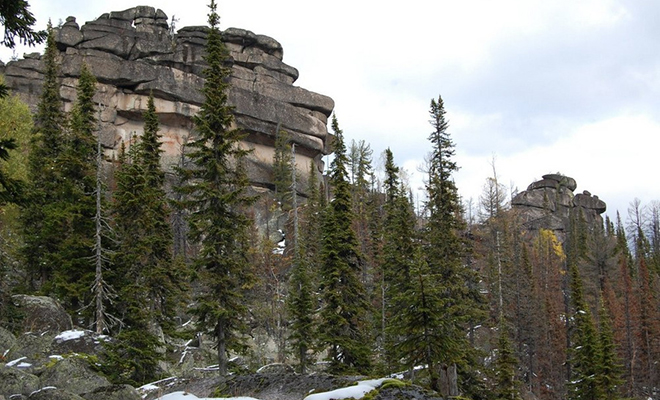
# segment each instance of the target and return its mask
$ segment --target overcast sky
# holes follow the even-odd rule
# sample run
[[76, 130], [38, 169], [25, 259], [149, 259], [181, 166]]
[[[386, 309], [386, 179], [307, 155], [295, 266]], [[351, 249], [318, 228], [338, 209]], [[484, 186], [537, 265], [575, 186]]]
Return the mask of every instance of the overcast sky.
[[[629, 202], [638, 197], [644, 205], [659, 199], [660, 118], [660, 3], [656, 0], [611, 1], [607, 0], [517, 0], [483, 1], [416, 0], [389, 2], [362, 0], [321, 2], [290, 0], [218, 1], [222, 29], [237, 27], [273, 37], [284, 46], [284, 61], [300, 71], [299, 86], [334, 98], [336, 115], [348, 141], [362, 139], [371, 144], [376, 161], [385, 148], [392, 148], [396, 162], [408, 170], [413, 188], [424, 185], [418, 168], [429, 149], [429, 101], [442, 95], [456, 149], [456, 161], [461, 168], [455, 179], [462, 197], [478, 199], [494, 158], [500, 181], [522, 190], [544, 174], [559, 172], [577, 179], [577, 193], [587, 190], [605, 200], [612, 217], [618, 208], [625, 219]], [[50, 17], [55, 24], [73, 14], [80, 25], [108, 11], [119, 11], [137, 5], [152, 5], [179, 19], [177, 27], [206, 24], [207, 0], [141, 2], [128, 0], [84, 1], [28, 0], [41, 28]], [[0, 58], [9, 61], [6, 51]]]

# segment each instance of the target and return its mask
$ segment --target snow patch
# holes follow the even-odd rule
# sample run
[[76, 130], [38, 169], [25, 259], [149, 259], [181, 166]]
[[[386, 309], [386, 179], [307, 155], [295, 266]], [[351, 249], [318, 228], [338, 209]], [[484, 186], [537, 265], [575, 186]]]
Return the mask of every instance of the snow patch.
[[42, 391], [49, 390], [51, 390], [58, 389], [54, 386], [46, 386], [42, 388], [32, 392], [30, 395], [31, 396]]
[[73, 340], [78, 339], [84, 336], [85, 335], [85, 331], [79, 330], [68, 330], [62, 332], [54, 338], [54, 340], [63, 341]]
[[5, 364], [7, 365], [4, 366], [8, 367], [12, 367], [17, 365], [23, 361], [24, 360], [28, 358], [24, 356], [24, 357], [19, 358], [11, 361]]
[[353, 398], [357, 400], [362, 399], [364, 395], [373, 390], [374, 390], [382, 385], [384, 381], [388, 380], [390, 378], [380, 378], [371, 380], [359, 381], [357, 385], [338, 389], [332, 391], [312, 394], [304, 398], [304, 400], [330, 400], [332, 399], [337, 400]]
[[[179, 392], [174, 392], [163, 396], [158, 398], [158, 400], [211, 400], [214, 398], [199, 398], [193, 394], [181, 391]], [[259, 400], [251, 397], [232, 397], [230, 398], [224, 398], [221, 400]]]

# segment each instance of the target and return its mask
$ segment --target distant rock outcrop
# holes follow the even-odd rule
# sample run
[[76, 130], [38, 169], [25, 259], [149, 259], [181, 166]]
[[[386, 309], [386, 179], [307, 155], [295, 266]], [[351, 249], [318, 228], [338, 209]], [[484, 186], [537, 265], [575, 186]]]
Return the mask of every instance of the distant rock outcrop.
[[568, 227], [570, 217], [576, 212], [580, 212], [588, 226], [603, 225], [601, 214], [606, 211], [606, 204], [596, 196], [592, 196], [588, 191], [577, 194], [573, 193], [577, 186], [575, 179], [559, 174], [548, 174], [542, 176], [541, 180], [534, 182], [524, 191], [515, 196], [511, 201], [512, 207], [520, 215], [523, 225], [530, 230], [547, 229], [564, 232]]
[[[74, 17], [69, 17], [57, 31], [56, 43], [60, 51], [63, 80], [61, 92], [67, 110], [71, 109], [81, 65], [84, 61], [98, 80], [96, 100], [101, 106], [101, 140], [109, 158], [117, 151], [122, 141], [128, 144], [143, 133], [142, 112], [146, 109], [147, 97], [153, 92], [164, 143], [164, 164], [171, 165], [177, 161], [181, 145], [191, 133], [193, 116], [204, 99], [199, 90], [203, 85], [204, 49], [208, 28], [203, 26], [185, 27], [174, 32], [165, 13], [152, 7], [140, 6], [123, 11], [106, 13], [80, 27]], [[241, 29], [229, 28], [222, 33], [233, 60], [233, 71], [229, 101], [235, 107], [236, 125], [246, 132], [245, 145], [253, 149], [248, 170], [253, 186], [270, 187], [272, 183], [272, 162], [275, 137], [278, 127], [289, 132], [297, 146], [297, 164], [301, 172], [307, 172], [311, 161], [320, 167], [328, 146], [327, 120], [334, 107], [333, 99], [293, 85], [298, 77], [298, 71], [283, 62], [283, 48], [276, 40]], [[42, 85], [44, 65], [40, 54], [33, 53], [20, 60], [9, 62], [4, 69], [8, 86], [33, 107], [37, 104]]]

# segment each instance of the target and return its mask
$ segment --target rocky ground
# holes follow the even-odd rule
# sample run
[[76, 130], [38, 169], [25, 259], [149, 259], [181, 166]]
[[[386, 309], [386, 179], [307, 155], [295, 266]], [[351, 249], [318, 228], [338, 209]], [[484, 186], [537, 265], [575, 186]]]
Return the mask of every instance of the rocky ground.
[[[173, 343], [167, 362], [162, 367], [173, 376], [139, 388], [126, 385], [114, 385], [94, 368], [95, 356], [99, 354], [105, 341], [112, 338], [74, 327], [71, 318], [54, 299], [46, 297], [18, 295], [12, 298], [22, 314], [22, 334], [16, 335], [0, 326], [0, 400], [62, 400], [67, 399], [108, 400], [155, 400], [167, 394], [177, 392], [187, 392], [199, 397], [234, 397], [245, 396], [266, 400], [300, 400], [311, 393], [325, 392], [353, 385], [365, 377], [335, 376], [319, 372], [306, 375], [294, 374], [290, 365], [274, 364], [261, 368], [255, 373], [244, 373], [221, 378], [213, 368], [205, 368], [211, 358], [204, 350], [187, 343]], [[386, 385], [369, 395], [370, 399], [387, 400], [401, 400], [405, 399], [432, 400], [438, 397], [416, 386], [397, 383], [393, 385]]]

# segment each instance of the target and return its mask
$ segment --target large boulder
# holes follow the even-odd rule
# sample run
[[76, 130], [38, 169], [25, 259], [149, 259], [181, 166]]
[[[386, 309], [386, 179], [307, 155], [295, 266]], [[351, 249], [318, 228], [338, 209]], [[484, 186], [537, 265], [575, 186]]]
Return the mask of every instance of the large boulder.
[[102, 350], [104, 341], [108, 339], [105, 335], [100, 335], [88, 330], [68, 330], [61, 333], [54, 337], [51, 343], [51, 352], [58, 355], [76, 353], [93, 354], [97, 354]]
[[6, 351], [10, 349], [15, 346], [16, 342], [16, 338], [11, 332], [0, 326], [0, 357], [6, 357]]
[[72, 329], [73, 324], [71, 318], [57, 300], [43, 296], [17, 295], [13, 295], [12, 299], [19, 308], [20, 313], [24, 316], [23, 321], [23, 330], [26, 331], [42, 333], [47, 332], [60, 332], [65, 330]]
[[63, 389], [57, 388], [52, 386], [48, 386], [40, 389], [30, 394], [28, 398], [30, 400], [85, 400], [84, 398], [79, 396], [76, 394]]
[[18, 394], [26, 396], [33, 392], [41, 387], [39, 378], [20, 369], [12, 367], [0, 366], [0, 395], [9, 398], [13, 395], [17, 395]]
[[91, 392], [102, 387], [111, 385], [108, 380], [92, 370], [88, 362], [78, 357], [73, 356], [64, 358], [46, 367], [40, 377], [43, 386], [53, 386], [79, 395], [85, 393]]
[[10, 348], [6, 359], [11, 363], [20, 360], [15, 366], [31, 371], [34, 370], [50, 362], [48, 355], [52, 354], [50, 345], [55, 334], [49, 333], [40, 333], [26, 332], [17, 338], [16, 343]]
[[142, 400], [142, 397], [136, 389], [129, 385], [113, 385], [111, 386], [106, 386], [98, 388], [90, 392], [84, 393], [83, 392], [82, 397], [87, 400]]

